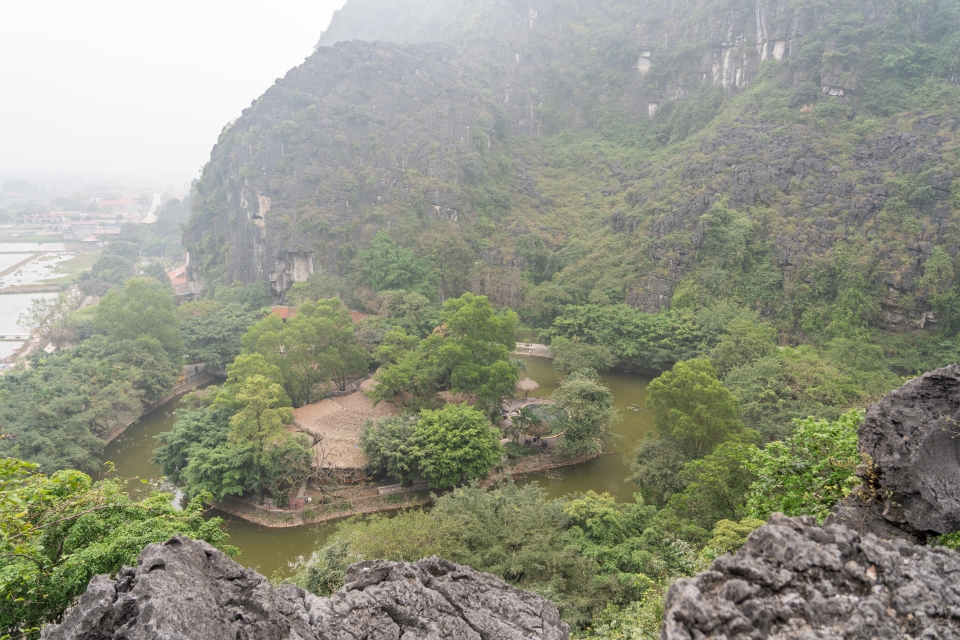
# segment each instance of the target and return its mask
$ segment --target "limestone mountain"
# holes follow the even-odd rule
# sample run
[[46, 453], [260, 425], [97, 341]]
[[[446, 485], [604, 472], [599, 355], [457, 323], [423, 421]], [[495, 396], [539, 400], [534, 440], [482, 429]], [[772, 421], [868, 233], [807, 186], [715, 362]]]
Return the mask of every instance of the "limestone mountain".
[[316, 52], [272, 86], [223, 131], [195, 190], [192, 216], [185, 232], [192, 278], [213, 287], [234, 281], [269, 281], [277, 301], [297, 282], [312, 280], [319, 290], [342, 291], [364, 305], [363, 252], [380, 230], [431, 263], [438, 275], [441, 298], [469, 289], [520, 309], [530, 323], [549, 322], [552, 303], [625, 303], [653, 313], [704, 296], [730, 297], [776, 320], [786, 331], [812, 331], [847, 312], [877, 327], [901, 330], [960, 318], [956, 278], [958, 174], [960, 4], [945, 0], [686, 0], [675, 2], [616, 0], [479, 0], [349, 0], [320, 39]]

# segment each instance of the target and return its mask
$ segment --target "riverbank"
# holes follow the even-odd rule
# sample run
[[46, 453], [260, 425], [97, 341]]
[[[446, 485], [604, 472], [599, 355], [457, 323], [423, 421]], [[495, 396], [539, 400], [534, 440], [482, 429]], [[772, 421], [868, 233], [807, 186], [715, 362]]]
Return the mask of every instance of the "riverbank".
[[512, 462], [507, 472], [515, 480], [524, 479], [527, 475], [542, 473], [555, 469], [573, 466], [593, 461], [603, 456], [610, 455], [615, 452], [602, 452], [575, 458], [567, 458], [563, 456], [548, 453], [534, 454], [517, 459]]
[[109, 443], [122, 434], [132, 424], [174, 399], [190, 391], [213, 381], [214, 377], [208, 373], [204, 372], [190, 378], [184, 382], [174, 387], [166, 397], [155, 403], [141, 412], [127, 412], [119, 414], [114, 422], [107, 430], [100, 434], [100, 438]]
[[24, 259], [1, 271], [0, 272], [0, 278], [14, 272], [18, 269], [33, 261], [37, 259], [43, 255], [43, 253], [35, 253]]
[[[432, 493], [428, 490], [405, 490], [384, 494], [381, 487], [345, 487], [332, 490], [324, 496], [323, 492], [309, 491], [319, 501], [307, 503], [302, 508], [290, 509], [270, 508], [241, 498], [227, 497], [224, 501], [208, 503], [215, 509], [252, 524], [271, 529], [314, 525], [359, 515], [369, 515], [432, 504]], [[481, 484], [490, 487], [505, 475], [517, 480], [531, 474], [536, 474], [589, 462], [609, 453], [605, 452], [572, 459], [548, 453], [525, 456], [511, 461], [503, 472], [494, 473]]]
[[536, 357], [548, 359], [554, 359], [554, 354], [547, 345], [536, 343], [517, 342], [515, 350], [511, 352], [511, 355], [519, 356]]
[[384, 495], [374, 495], [364, 498], [336, 500], [328, 503], [311, 503], [301, 509], [272, 509], [238, 498], [228, 497], [222, 502], [210, 502], [210, 506], [217, 510], [252, 524], [271, 529], [298, 527], [319, 524], [358, 515], [371, 515], [377, 513], [384, 513], [407, 508], [429, 505], [432, 501], [430, 492], [422, 490]]

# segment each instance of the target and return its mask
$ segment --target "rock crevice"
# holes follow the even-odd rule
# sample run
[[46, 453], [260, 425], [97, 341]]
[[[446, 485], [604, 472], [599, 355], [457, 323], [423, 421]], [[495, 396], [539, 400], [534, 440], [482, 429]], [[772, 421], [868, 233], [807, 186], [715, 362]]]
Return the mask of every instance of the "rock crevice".
[[106, 575], [95, 576], [77, 605], [66, 613], [61, 624], [45, 627], [42, 639], [141, 640], [167, 638], [240, 639], [272, 640], [285, 638], [335, 640], [438, 639], [442, 638], [526, 640], [530, 639], [561, 640], [568, 638], [568, 626], [561, 622], [555, 605], [539, 596], [510, 586], [498, 578], [434, 557], [411, 563], [372, 561], [355, 564], [348, 569], [345, 587], [329, 598], [319, 598], [289, 583], [274, 588], [264, 576], [244, 568], [207, 543], [176, 537], [163, 544], [148, 545], [141, 555], [136, 568], [126, 567], [113, 579]]
[[785, 640], [815, 638], [960, 638], [960, 555], [946, 549], [926, 547], [903, 540], [883, 540], [871, 534], [861, 534], [841, 525], [818, 526], [812, 517], [790, 518], [777, 514], [753, 534], [735, 556], [725, 555], [714, 562], [709, 570], [692, 579], [678, 580], [667, 594], [661, 640], [716, 638], [779, 638]]

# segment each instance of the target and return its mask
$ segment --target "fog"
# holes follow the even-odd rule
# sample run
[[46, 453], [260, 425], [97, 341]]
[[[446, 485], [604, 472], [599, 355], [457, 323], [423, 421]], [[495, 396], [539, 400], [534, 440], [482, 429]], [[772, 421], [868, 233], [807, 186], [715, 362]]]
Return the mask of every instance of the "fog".
[[0, 9], [0, 174], [42, 173], [127, 176], [140, 179], [184, 181], [197, 176], [224, 125], [235, 118], [285, 72], [305, 59], [344, 0], [277, 0], [268, 3], [249, 0], [173, 0], [132, 2], [128, 0], [3, 0]]

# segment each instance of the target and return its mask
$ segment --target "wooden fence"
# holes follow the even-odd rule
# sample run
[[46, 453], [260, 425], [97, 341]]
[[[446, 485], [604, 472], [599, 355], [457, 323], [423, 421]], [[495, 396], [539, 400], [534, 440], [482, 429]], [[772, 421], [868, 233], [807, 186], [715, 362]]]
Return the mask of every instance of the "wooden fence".
[[420, 482], [414, 483], [409, 487], [405, 487], [401, 484], [378, 487], [377, 490], [378, 495], [387, 495], [405, 492], [406, 491], [415, 491], [426, 490], [428, 487], [426, 480]]

